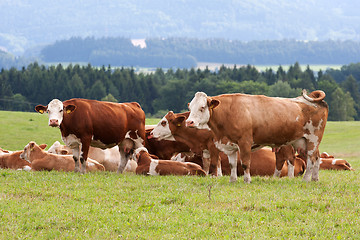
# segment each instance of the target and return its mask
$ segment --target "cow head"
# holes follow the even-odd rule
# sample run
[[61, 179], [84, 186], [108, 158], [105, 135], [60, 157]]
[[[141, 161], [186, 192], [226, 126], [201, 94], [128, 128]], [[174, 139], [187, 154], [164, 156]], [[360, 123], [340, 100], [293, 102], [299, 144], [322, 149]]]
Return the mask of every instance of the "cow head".
[[64, 111], [66, 113], [65, 114], [69, 114], [73, 112], [76, 108], [76, 106], [72, 105], [68, 105], [64, 107], [63, 103], [59, 100], [57, 99], [53, 99], [47, 106], [39, 105], [36, 106], [35, 109], [38, 112], [42, 114], [45, 112], [47, 112], [49, 116], [49, 126], [54, 127], [60, 127], [60, 125], [63, 119], [64, 115]]
[[171, 120], [175, 118], [174, 113], [171, 111], [166, 114], [154, 128], [154, 129], [151, 131], [150, 136], [158, 139], [159, 140], [164, 140], [175, 141], [175, 140], [174, 136], [173, 136], [169, 126], [169, 120]]
[[212, 99], [209, 97], [203, 92], [197, 92], [192, 100], [188, 105], [190, 112], [190, 114], [186, 122], [186, 126], [190, 127], [203, 128], [208, 128], [207, 124], [210, 118], [210, 110], [218, 106], [220, 102], [218, 100]]
[[45, 144], [38, 145], [33, 141], [31, 141], [25, 146], [23, 151], [20, 155], [20, 158], [25, 160], [31, 163], [31, 154], [34, 150], [36, 148], [42, 149], [42, 150], [46, 148], [47, 145]]

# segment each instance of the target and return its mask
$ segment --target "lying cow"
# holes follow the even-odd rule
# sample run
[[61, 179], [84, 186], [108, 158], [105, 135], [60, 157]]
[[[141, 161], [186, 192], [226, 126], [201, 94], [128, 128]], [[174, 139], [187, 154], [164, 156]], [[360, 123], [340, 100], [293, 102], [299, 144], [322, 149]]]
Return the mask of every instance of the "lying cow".
[[[32, 169], [34, 171], [48, 170], [49, 171], [53, 170], [62, 171], [74, 171], [75, 165], [73, 158], [69, 155], [60, 155], [49, 153], [44, 150], [46, 146], [42, 145], [38, 146], [35, 142], [31, 141], [25, 146], [24, 151], [20, 154], [20, 158], [21, 158], [31, 163]], [[87, 171], [104, 171], [105, 167], [94, 160], [90, 159], [86, 163], [86, 167]], [[83, 167], [83, 165], [80, 166]]]
[[333, 156], [325, 152], [323, 152], [320, 156], [320, 169], [323, 170], [349, 170], [354, 171], [354, 170], [351, 166], [346, 160], [342, 159], [337, 159]]
[[89, 147], [110, 148], [118, 145], [121, 158], [118, 170], [119, 174], [123, 172], [133, 150], [129, 151], [122, 145], [124, 140], [127, 139], [134, 141], [134, 148], [141, 147], [145, 137], [145, 114], [138, 103], [134, 102], [130, 103], [114, 103], [83, 99], [72, 99], [62, 102], [57, 99], [53, 99], [47, 106], [39, 105], [34, 109], [41, 114], [47, 112], [49, 116], [49, 126], [54, 127], [59, 127], [61, 132], [64, 143], [72, 149], [75, 163], [75, 172], [80, 171], [79, 164], [79, 159], [82, 164], [81, 172], [85, 172], [86, 161], [88, 157]]
[[3, 150], [5, 151], [1, 151], [0, 158], [0, 168], [6, 169], [10, 169], [21, 170], [30, 171], [31, 169], [31, 164], [23, 159], [20, 158], [20, 154], [21, 155], [23, 151], [19, 151], [11, 152], [7, 151]]
[[175, 114], [170, 110], [160, 121], [152, 131], [150, 135], [157, 139], [162, 140], [172, 140], [178, 142], [184, 143], [189, 147], [192, 152], [198, 155], [202, 155], [203, 163], [202, 165], [205, 172], [208, 173], [211, 166], [213, 169], [213, 175], [217, 176], [218, 170], [221, 176], [221, 169], [219, 155], [219, 151], [214, 143], [214, 135], [212, 131], [208, 129], [201, 129], [189, 128], [185, 126], [185, 120], [188, 116], [188, 112], [186, 113]]
[[135, 150], [134, 157], [137, 161], [138, 166], [136, 170], [136, 174], [149, 175], [196, 175], [205, 176], [206, 174], [202, 168], [198, 165], [194, 163], [188, 162], [180, 162], [168, 160], [163, 160], [153, 159], [144, 146]]
[[[216, 145], [229, 156], [230, 165], [232, 169], [230, 180], [232, 182], [237, 181], [237, 153], [239, 149], [244, 173], [244, 182], [251, 183], [250, 169], [251, 151], [266, 145], [275, 148], [285, 145], [291, 145], [299, 152], [306, 156], [307, 164], [307, 168], [303, 179], [307, 181], [319, 179], [319, 172], [320, 160], [318, 150], [319, 145], [322, 139], [328, 115], [328, 106], [324, 99], [326, 94], [322, 91], [314, 91], [308, 96], [304, 90], [301, 97], [293, 98], [277, 98], [258, 95], [236, 94], [227, 94], [211, 97], [202, 92], [197, 92], [189, 104], [190, 115], [186, 121], [187, 126], [203, 129], [211, 129], [214, 133], [217, 140]], [[228, 142], [221, 142], [224, 138]]]
[[[104, 166], [106, 171], [115, 171], [119, 168], [120, 162], [120, 155], [118, 146], [114, 146], [116, 147], [105, 149], [103, 149], [91, 147], [89, 149], [88, 157], [96, 161]], [[49, 153], [59, 154], [63, 155], [67, 155], [71, 154], [72, 156], [72, 150], [68, 147], [66, 145], [62, 145], [59, 141], [56, 141], [48, 150]], [[137, 165], [135, 161], [130, 159], [127, 164], [124, 170], [124, 172], [135, 172]], [[129, 152], [129, 149], [125, 150]]]

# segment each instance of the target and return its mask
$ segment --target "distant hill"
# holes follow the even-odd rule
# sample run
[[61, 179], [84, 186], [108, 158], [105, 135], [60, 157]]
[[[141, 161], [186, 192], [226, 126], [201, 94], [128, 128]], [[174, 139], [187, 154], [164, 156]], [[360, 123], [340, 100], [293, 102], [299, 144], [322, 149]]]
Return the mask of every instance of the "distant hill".
[[292, 40], [254, 41], [246, 42], [221, 39], [165, 38], [167, 39], [154, 38], [136, 41], [124, 38], [72, 38], [68, 40], [58, 41], [43, 48], [41, 52], [42, 60], [46, 62], [81, 62], [90, 63], [96, 66], [131, 66], [135, 67], [178, 68], [187, 68], [196, 67], [199, 62], [228, 63], [245, 65], [249, 64], [256, 65], [278, 65], [291, 64], [295, 62], [299, 62], [303, 64], [338, 64], [342, 65], [354, 62], [360, 62], [360, 42], [348, 41], [308, 41], [310, 42]]
[[308, 40], [349, 40], [360, 41], [360, 16], [358, 12], [360, 5], [360, 1], [298, 0], [293, 1], [283, 0], [270, 0], [266, 1], [246, 0], [237, 1], [229, 0], [220, 1], [216, 0], [199, 1], [187, 0], [176, 1], [154, 0], [115, 1], [111, 0], [66, 0], [60, 1], [30, 0], [2, 0], [0, 4], [0, 46], [17, 55], [21, 55], [27, 48], [42, 44], [47, 44], [73, 37], [93, 37], [97, 38], [106, 37], [145, 38], [180, 37], [205, 39], [220, 38], [245, 41], [258, 40], [281, 40], [285, 39]]

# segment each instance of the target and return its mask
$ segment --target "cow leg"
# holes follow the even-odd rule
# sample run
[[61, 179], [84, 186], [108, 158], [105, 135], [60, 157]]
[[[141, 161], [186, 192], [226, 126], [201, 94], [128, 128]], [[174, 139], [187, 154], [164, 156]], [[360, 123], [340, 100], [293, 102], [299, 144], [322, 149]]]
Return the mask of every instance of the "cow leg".
[[75, 164], [74, 172], [80, 172], [79, 159], [80, 161], [80, 146], [78, 145], [75, 146], [77, 147], [71, 148], [71, 149], [73, 153], [73, 157]]
[[120, 147], [119, 146], [120, 158], [120, 163], [118, 168], [117, 173], [123, 173], [124, 170], [130, 157], [130, 155], [125, 153], [125, 151]]
[[89, 143], [85, 142], [87, 143], [82, 143], [81, 151], [82, 150], [80, 157], [81, 167], [80, 171], [82, 172], [80, 173], [86, 173], [86, 163], [88, 155], [90, 144], [90, 140]]
[[[203, 164], [203, 169], [206, 173], [207, 175], [209, 174], [210, 164], [211, 164], [210, 153], [207, 149], [203, 150], [202, 158]], [[218, 174], [212, 174], [216, 176]]]
[[276, 158], [276, 162], [274, 174], [273, 176], [276, 177], [280, 177], [281, 173], [285, 160], [285, 159], [281, 153], [282, 152], [276, 151], [275, 154]]
[[[240, 147], [240, 158], [242, 163], [242, 167], [244, 170], [244, 182], [247, 183], [251, 183], [250, 169], [251, 157], [251, 146], [247, 147]], [[240, 144], [239, 146], [241, 146]]]
[[287, 160], [288, 168], [288, 176], [289, 178], [293, 178], [294, 176], [294, 163], [290, 163], [292, 162], [289, 160]]
[[320, 160], [320, 156], [318, 148], [313, 156], [313, 158], [316, 158], [311, 160], [315, 161], [314, 162], [314, 164], [312, 174], [312, 179], [310, 180], [314, 181], [318, 181], [319, 180], [319, 176]]
[[221, 159], [219, 155], [218, 157], [217, 174], [219, 176], [223, 176], [222, 172], [221, 163]]
[[237, 151], [236, 151], [234, 152], [233, 152], [229, 154], [227, 154], [229, 160], [230, 170], [231, 168], [230, 182], [236, 182], [237, 180]]

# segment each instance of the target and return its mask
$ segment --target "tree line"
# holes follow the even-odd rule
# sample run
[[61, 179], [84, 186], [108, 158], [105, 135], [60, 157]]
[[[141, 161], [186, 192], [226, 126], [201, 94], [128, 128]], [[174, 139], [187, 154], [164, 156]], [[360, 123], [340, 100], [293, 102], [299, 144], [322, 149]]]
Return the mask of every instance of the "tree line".
[[156, 38], [146, 39], [146, 47], [144, 48], [133, 46], [130, 38], [102, 38], [96, 39], [93, 37], [82, 38], [78, 37], [73, 37], [69, 39], [57, 41], [53, 44], [44, 47], [41, 51], [41, 59], [45, 62], [84, 62], [89, 63], [95, 66], [109, 65], [114, 66], [131, 66], [171, 68], [187, 68], [196, 67], [197, 62], [213, 62], [232, 63], [261, 65], [262, 64], [287, 64], [296, 62], [303, 62], [309, 64], [342, 64], [352, 62], [358, 62], [360, 54], [360, 42], [350, 41], [308, 41], [310, 42], [291, 40], [273, 40], [253, 41], [245, 42], [236, 40], [216, 39], [167, 38], [166, 39]]
[[281, 65], [275, 70], [269, 68], [264, 71], [259, 71], [253, 66], [249, 65], [228, 67], [222, 66], [216, 71], [211, 71], [207, 68], [203, 70], [194, 68], [188, 69], [169, 69], [165, 71], [160, 67], [151, 73], [136, 73], [134, 68], [111, 68], [111, 66], [94, 67], [90, 64], [82, 66], [77, 64], [64, 67], [60, 64], [48, 67], [34, 62], [21, 69], [12, 68], [8, 69], [2, 69], [0, 73], [0, 110], [27, 111], [33, 111], [35, 105], [40, 104], [47, 105], [52, 99], [57, 98], [63, 101], [72, 98], [84, 98], [120, 102], [138, 101], [148, 116], [162, 117], [169, 110], [180, 112], [185, 111], [189, 102], [197, 91], [203, 91], [210, 96], [227, 93], [263, 94], [268, 96], [285, 97], [296, 97], [300, 95], [302, 89], [307, 89], [309, 92], [318, 89], [325, 91], [326, 95], [325, 99], [330, 106], [329, 120], [341, 121], [350, 120], [360, 120], [360, 93], [359, 89], [360, 79], [360, 63], [343, 66], [340, 70], [329, 70], [315, 73], [308, 66], [303, 70], [298, 62], [291, 66], [285, 71]]

